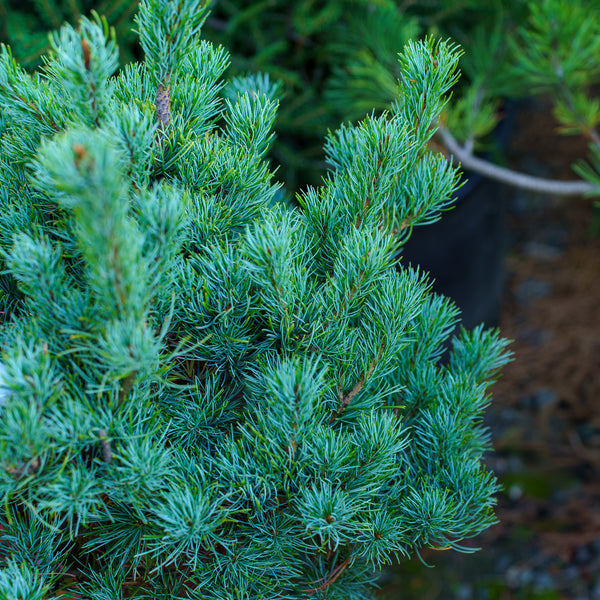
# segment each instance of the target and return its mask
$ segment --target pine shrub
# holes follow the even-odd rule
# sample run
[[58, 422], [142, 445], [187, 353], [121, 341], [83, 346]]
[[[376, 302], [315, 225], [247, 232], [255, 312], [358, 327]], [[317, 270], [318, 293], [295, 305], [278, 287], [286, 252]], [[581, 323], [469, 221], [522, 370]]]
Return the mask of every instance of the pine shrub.
[[428, 40], [408, 44], [401, 58], [400, 92], [394, 111], [330, 133], [325, 146], [331, 169], [321, 185], [301, 193], [297, 209], [286, 206], [266, 160], [277, 108], [276, 89], [265, 75], [240, 78], [225, 86], [221, 77], [228, 63], [228, 52], [198, 38], [208, 7], [204, 0], [143, 0], [136, 21], [146, 60], [126, 66], [117, 76], [118, 49], [104, 20], [83, 18], [77, 29], [67, 24], [52, 39], [52, 52], [41, 71], [30, 76], [17, 65], [6, 46], [0, 50], [0, 196], [2, 393], [0, 397], [0, 596], [8, 598], [50, 598], [357, 599], [370, 597], [378, 569], [425, 547], [454, 549], [492, 524], [496, 479], [481, 462], [490, 440], [481, 416], [490, 399], [488, 387], [509, 354], [498, 332], [480, 328], [451, 337], [459, 313], [449, 300], [432, 293], [426, 274], [394, 262], [413, 226], [437, 220], [457, 185], [456, 170], [427, 146], [457, 72], [458, 50], [449, 43]]

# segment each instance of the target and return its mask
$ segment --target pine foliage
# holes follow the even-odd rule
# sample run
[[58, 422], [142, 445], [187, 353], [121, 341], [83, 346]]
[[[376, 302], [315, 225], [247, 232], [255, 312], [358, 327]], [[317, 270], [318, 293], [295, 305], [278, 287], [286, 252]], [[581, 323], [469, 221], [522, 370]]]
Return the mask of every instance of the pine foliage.
[[[390, 108], [389, 96], [397, 96], [397, 55], [409, 39], [415, 39], [423, 32], [417, 21], [399, 9], [396, 0], [382, 0], [376, 3], [365, 0], [329, 0], [325, 2], [273, 0], [266, 2], [215, 0], [205, 33], [210, 39], [227, 47], [232, 53], [231, 75], [238, 76], [250, 72], [263, 71], [282, 83], [284, 92], [277, 123], [279, 135], [271, 154], [280, 165], [287, 187], [292, 190], [320, 180], [324, 167], [322, 140], [327, 131], [336, 127], [342, 121], [358, 118], [373, 111]], [[330, 93], [329, 89], [348, 61], [357, 54], [370, 57], [374, 48], [384, 67], [372, 58], [366, 68], [369, 72], [358, 84], [353, 83], [338, 92]], [[349, 81], [345, 75], [339, 78], [344, 86]], [[355, 94], [355, 88], [365, 86]]]
[[266, 159], [277, 109], [276, 89], [264, 75], [239, 79], [225, 89], [221, 77], [228, 64], [228, 52], [199, 39], [207, 2], [143, 0], [136, 20], [146, 60], [126, 66], [117, 76], [118, 49], [105, 20], [82, 18], [78, 28], [66, 24], [52, 39], [52, 52], [41, 72], [29, 75], [16, 64], [7, 46], [0, 51], [0, 196], [2, 393], [0, 403], [0, 595], [9, 598], [182, 598], [229, 599], [369, 598], [376, 570], [423, 547], [456, 548], [492, 523], [496, 480], [481, 462], [490, 440], [481, 420], [491, 381], [508, 358], [505, 340], [480, 328], [450, 338], [459, 314], [449, 300], [431, 293], [427, 275], [393, 262], [412, 226], [437, 219], [456, 188], [457, 172], [426, 146], [457, 75], [458, 50], [447, 42], [409, 42], [401, 59], [400, 94], [394, 110], [331, 133], [325, 147], [332, 168], [321, 186], [302, 193], [297, 210], [284, 206]]
[[[308, 183], [318, 184], [325, 166], [321, 143], [325, 133], [343, 121], [355, 121], [368, 113], [389, 110], [397, 95], [397, 80], [401, 74], [396, 57], [408, 40], [431, 34], [451, 38], [466, 50], [461, 62], [462, 80], [441, 118], [457, 142], [480, 151], [490, 147], [490, 134], [502, 117], [504, 100], [544, 93], [553, 100], [554, 115], [562, 133], [582, 135], [590, 142], [591, 165], [577, 165], [578, 174], [596, 186], [600, 180], [600, 136], [596, 130], [600, 121], [600, 110], [593, 91], [600, 80], [599, 25], [599, 0], [424, 0], [417, 3], [398, 0], [357, 0], [295, 1], [211, 0], [212, 13], [205, 27], [205, 38], [232, 51], [230, 77], [263, 71], [282, 83], [283, 94], [277, 125], [279, 136], [270, 151], [289, 190], [294, 191]], [[39, 64], [41, 55], [48, 49], [48, 31], [58, 29], [65, 20], [75, 25], [81, 15], [88, 15], [93, 8], [114, 27], [121, 52], [121, 65], [141, 55], [132, 24], [138, 0], [0, 0], [0, 40], [10, 44], [15, 58], [27, 69]]]
[[600, 2], [596, 0], [426, 0], [415, 2], [396, 0], [330, 0], [320, 3], [310, 0], [262, 2], [215, 0], [215, 18], [210, 20], [210, 35], [234, 50], [233, 68], [238, 71], [258, 69], [267, 71], [283, 81], [287, 92], [278, 124], [284, 134], [272, 153], [284, 166], [288, 182], [315, 180], [321, 167], [320, 140], [324, 131], [346, 120], [355, 121], [367, 113], [389, 110], [397, 96], [398, 62], [394, 59], [408, 40], [432, 34], [453, 39], [466, 50], [461, 60], [462, 82], [442, 115], [443, 123], [458, 142], [481, 152], [495, 146], [491, 135], [502, 118], [506, 100], [543, 95], [544, 101], [550, 100], [560, 134], [583, 136], [590, 144], [590, 163], [574, 165], [578, 174], [596, 187], [600, 184], [600, 107], [594, 91], [600, 82]]
[[0, 41], [10, 44], [14, 55], [22, 66], [30, 69], [39, 65], [42, 57], [50, 48], [49, 32], [60, 28], [65, 21], [76, 25], [80, 18], [89, 14], [94, 10], [106, 17], [109, 23], [115, 30], [121, 49], [121, 61], [126, 62], [132, 61], [137, 53], [136, 36], [132, 30], [133, 18], [138, 7], [139, 0], [0, 0]]

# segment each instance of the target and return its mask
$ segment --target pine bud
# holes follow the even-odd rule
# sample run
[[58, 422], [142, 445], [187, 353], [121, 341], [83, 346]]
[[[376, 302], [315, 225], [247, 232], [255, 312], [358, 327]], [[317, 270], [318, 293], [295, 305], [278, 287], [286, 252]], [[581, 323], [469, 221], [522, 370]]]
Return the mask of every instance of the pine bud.
[[82, 38], [81, 43], [82, 50], [84, 58], [84, 63], [86, 70], [90, 70], [91, 57], [90, 50], [90, 46], [88, 41], [84, 38]]

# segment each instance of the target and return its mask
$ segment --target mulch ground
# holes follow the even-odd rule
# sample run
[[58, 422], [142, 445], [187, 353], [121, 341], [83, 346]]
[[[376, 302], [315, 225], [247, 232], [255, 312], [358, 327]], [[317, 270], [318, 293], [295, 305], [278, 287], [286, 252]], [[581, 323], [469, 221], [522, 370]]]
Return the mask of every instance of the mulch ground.
[[500, 324], [502, 333], [513, 340], [514, 361], [505, 368], [503, 376], [494, 387], [494, 404], [488, 418], [493, 434], [496, 453], [489, 462], [505, 485], [498, 509], [499, 525], [490, 531], [490, 542], [502, 545], [503, 541], [520, 539], [524, 546], [517, 564], [522, 572], [530, 571], [525, 581], [553, 591], [561, 598], [600, 598], [600, 281], [600, 238], [592, 234], [597, 218], [591, 201], [569, 200], [513, 217], [513, 229], [518, 235], [517, 243], [508, 259], [510, 278]]
[[[515, 359], [505, 370], [494, 391], [496, 401], [490, 416], [498, 458], [520, 463], [520, 469], [506, 477], [508, 501], [500, 502], [500, 530], [507, 536], [516, 526], [531, 529], [533, 548], [556, 560], [552, 564], [555, 573], [561, 568], [594, 584], [585, 592], [583, 584], [560, 590], [565, 598], [600, 597], [600, 356], [600, 213], [593, 200], [537, 198], [517, 195], [508, 221], [514, 240], [508, 260], [509, 278], [500, 325], [504, 336], [514, 339]], [[569, 165], [586, 154], [584, 141], [577, 138], [557, 138], [549, 110], [523, 110], [511, 152], [512, 161], [518, 166], [526, 162], [555, 177], [573, 178]]]

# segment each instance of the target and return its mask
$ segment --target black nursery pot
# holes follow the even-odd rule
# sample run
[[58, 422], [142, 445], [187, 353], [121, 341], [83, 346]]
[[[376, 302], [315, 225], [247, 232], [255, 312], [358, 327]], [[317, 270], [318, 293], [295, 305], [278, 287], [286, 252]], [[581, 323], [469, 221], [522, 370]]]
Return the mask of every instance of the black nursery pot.
[[458, 192], [453, 209], [443, 212], [441, 220], [431, 225], [415, 228], [409, 240], [403, 247], [401, 263], [418, 265], [428, 272], [434, 281], [433, 290], [450, 297], [461, 310], [462, 323], [465, 328], [470, 329], [483, 322], [487, 327], [498, 325], [505, 277], [504, 258], [508, 239], [506, 223], [506, 186], [474, 174], [466, 173], [467, 181]]
[[[506, 185], [470, 172], [464, 172], [465, 183], [457, 192], [453, 208], [442, 213], [441, 220], [431, 225], [416, 227], [401, 253], [403, 264], [418, 265], [431, 274], [435, 291], [451, 298], [461, 310], [462, 325], [469, 330], [483, 322], [488, 327], [498, 326], [506, 275], [504, 257], [510, 243], [506, 219], [509, 189]], [[501, 154], [506, 149], [513, 131], [519, 103], [509, 99], [505, 104], [502, 119], [493, 134], [494, 144]]]

